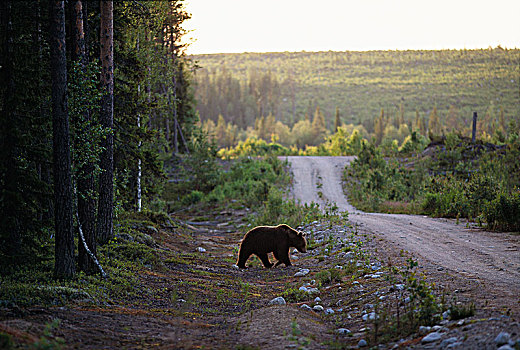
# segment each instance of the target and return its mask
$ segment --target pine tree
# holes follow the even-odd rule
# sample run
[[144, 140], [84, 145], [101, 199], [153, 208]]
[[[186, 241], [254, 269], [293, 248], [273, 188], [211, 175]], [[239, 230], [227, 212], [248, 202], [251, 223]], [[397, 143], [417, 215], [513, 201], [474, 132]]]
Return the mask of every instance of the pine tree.
[[214, 131], [217, 144], [221, 147], [225, 147], [226, 131], [226, 123], [222, 115], [220, 114], [218, 118], [218, 121]]
[[430, 115], [428, 125], [428, 132], [430, 136], [430, 139], [432, 139], [432, 136], [440, 136], [441, 134], [441, 126], [438, 114], [437, 109], [438, 108], [434, 107]]
[[9, 268], [40, 261], [41, 255], [33, 253], [41, 250], [42, 241], [47, 243], [53, 225], [52, 164], [52, 116], [50, 108], [51, 94], [51, 86], [49, 58], [49, 2], [1, 1], [0, 6], [0, 63], [2, 79], [0, 86], [0, 159], [0, 258], [0, 271], [8, 273]]
[[414, 131], [420, 131], [420, 122], [421, 124], [420, 115], [418, 109], [416, 109], [415, 116], [415, 118], [412, 129]]
[[399, 125], [397, 126], [398, 128], [403, 124], [405, 124], [405, 117], [404, 119], [405, 112], [404, 105], [401, 101], [399, 108]]
[[424, 120], [425, 119], [421, 117], [418, 110], [416, 108], [416, 116], [414, 124], [414, 131], [416, 131], [420, 133], [421, 135], [426, 136], [426, 124]]
[[451, 132], [461, 132], [460, 127], [460, 123], [458, 117], [458, 112], [455, 106], [451, 105], [450, 106], [446, 117], [446, 121], [445, 125], [446, 131]]
[[505, 135], [506, 131], [506, 126], [504, 108], [502, 107], [501, 106], [499, 110], [498, 125], [498, 130]]
[[100, 158], [100, 167], [102, 171], [99, 181], [99, 195], [97, 225], [97, 238], [101, 244], [107, 243], [113, 236], [113, 197], [114, 193], [113, 184], [114, 159], [113, 156], [114, 149], [113, 138], [113, 114], [114, 108], [113, 91], [114, 87], [113, 78], [113, 0], [100, 0], [101, 17], [100, 40], [100, 58], [102, 70], [101, 73], [101, 83], [103, 91], [100, 120], [103, 127], [110, 131], [102, 145], [104, 149]]
[[[77, 195], [78, 224], [81, 228], [87, 245], [90, 251], [96, 256], [97, 246], [95, 231], [95, 216], [94, 177], [94, 165], [91, 158], [84, 154], [79, 154], [84, 146], [83, 144], [91, 133], [91, 129], [90, 124], [92, 120], [89, 107], [85, 101], [81, 107], [81, 115], [76, 116], [77, 120], [72, 120], [70, 123], [75, 125], [75, 131], [74, 143], [75, 152], [73, 156], [73, 162], [83, 164], [76, 170]], [[88, 61], [88, 56], [86, 52], [84, 22], [84, 15], [83, 2], [80, 0], [75, 0], [70, 3], [70, 12], [73, 31], [71, 57], [74, 64], [78, 63], [82, 74], [86, 74]], [[87, 253], [82, 243], [81, 237], [78, 237], [78, 264], [79, 270], [89, 273], [93, 273], [97, 271], [96, 265]], [[83, 96], [88, 95], [88, 92], [81, 92]]]
[[276, 129], [276, 122], [275, 118], [273, 114], [269, 114], [265, 119], [264, 123], [265, 133], [264, 137], [265, 136], [264, 140], [269, 141], [267, 140], [271, 140], [272, 135], [276, 132], [275, 127]]
[[315, 111], [314, 116], [312, 123], [312, 127], [316, 130], [320, 130], [320, 131], [325, 129], [326, 125], [325, 126], [325, 121], [323, 113], [321, 111], [319, 106], [317, 106]]
[[67, 75], [65, 35], [65, 8], [64, 1], [51, 1], [51, 23], [50, 27], [52, 98], [53, 132], [54, 195], [55, 217], [55, 278], [72, 278], [75, 272], [73, 231], [71, 169], [68, 111], [67, 104]]
[[382, 142], [386, 125], [385, 120], [385, 116], [384, 109], [381, 109], [381, 112], [379, 117], [375, 119], [374, 125], [375, 141], [376, 145], [378, 145]]
[[326, 134], [326, 126], [324, 117], [320, 110], [319, 106], [317, 106], [315, 111], [313, 120], [311, 125], [312, 129], [313, 139], [313, 145], [318, 145], [322, 143]]
[[336, 133], [339, 129], [341, 125], [340, 117], [339, 113], [339, 109], [340, 108], [336, 107], [335, 118], [335, 125], [334, 130]]

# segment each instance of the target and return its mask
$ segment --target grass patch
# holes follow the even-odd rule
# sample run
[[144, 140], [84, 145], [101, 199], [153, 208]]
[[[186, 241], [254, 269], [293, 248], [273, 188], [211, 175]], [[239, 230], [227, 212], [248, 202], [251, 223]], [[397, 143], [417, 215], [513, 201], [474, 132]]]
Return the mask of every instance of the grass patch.
[[306, 301], [310, 299], [310, 296], [308, 292], [301, 290], [297, 288], [287, 287], [282, 293], [282, 297], [288, 302], [301, 302]]
[[475, 315], [475, 304], [473, 303], [468, 303], [470, 304], [460, 305], [451, 305], [449, 309], [450, 315], [450, 319], [453, 320], [458, 320], [467, 318]]

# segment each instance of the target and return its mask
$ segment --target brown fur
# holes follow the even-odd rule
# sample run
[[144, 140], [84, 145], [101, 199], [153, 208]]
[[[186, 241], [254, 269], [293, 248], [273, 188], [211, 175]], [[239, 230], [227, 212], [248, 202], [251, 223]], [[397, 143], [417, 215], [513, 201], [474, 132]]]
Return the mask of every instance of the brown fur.
[[275, 226], [259, 226], [252, 229], [246, 233], [241, 243], [237, 265], [240, 268], [246, 268], [245, 264], [249, 257], [253, 254], [258, 256], [266, 268], [270, 268], [274, 265], [269, 261], [268, 254], [272, 252], [277, 260], [275, 267], [282, 263], [288, 266], [292, 265], [289, 258], [289, 247], [295, 247], [298, 251], [306, 253], [306, 241], [303, 233], [296, 230], [285, 224]]

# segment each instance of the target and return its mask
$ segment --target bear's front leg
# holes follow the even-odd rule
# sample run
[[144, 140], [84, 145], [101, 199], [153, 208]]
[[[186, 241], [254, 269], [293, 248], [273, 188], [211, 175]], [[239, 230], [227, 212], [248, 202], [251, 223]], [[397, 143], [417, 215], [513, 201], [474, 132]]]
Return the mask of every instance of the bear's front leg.
[[276, 267], [282, 263], [280, 260], [280, 258], [278, 253], [279, 252], [275, 250], [273, 253], [275, 258], [277, 261], [274, 266], [275, 267]]
[[285, 249], [279, 249], [275, 255], [279, 261], [278, 261], [276, 265], [283, 263], [286, 265], [284, 266], [292, 266], [289, 256], [289, 249], [287, 248]]
[[265, 268], [271, 268], [273, 265], [269, 260], [267, 253], [262, 253], [264, 254], [257, 254], [257, 255], [260, 259], [262, 262]]
[[239, 253], [239, 257], [237, 262], [237, 266], [242, 269], [246, 269], [246, 265], [245, 264], [249, 257], [250, 257], [251, 253], [247, 253], [241, 249], [240, 249]]

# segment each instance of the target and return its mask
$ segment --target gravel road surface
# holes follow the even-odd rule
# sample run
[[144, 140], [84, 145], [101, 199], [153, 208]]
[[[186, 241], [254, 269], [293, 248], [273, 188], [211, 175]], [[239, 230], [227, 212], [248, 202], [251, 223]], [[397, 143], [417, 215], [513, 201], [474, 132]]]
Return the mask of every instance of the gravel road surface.
[[357, 210], [349, 204], [343, 191], [342, 178], [344, 169], [355, 157], [309, 157], [292, 156], [283, 158], [289, 161], [294, 177], [292, 192], [293, 197], [303, 203], [315, 202], [324, 205], [327, 201], [336, 203], [340, 210], [348, 210], [350, 222], [359, 226], [360, 230], [376, 234], [398, 250], [403, 249], [430, 262], [440, 270], [445, 270], [471, 281], [482, 284], [485, 289], [499, 291], [501, 297], [507, 298], [512, 306], [520, 307], [520, 237], [514, 234], [485, 231], [477, 227], [468, 227], [464, 224], [457, 224], [454, 220], [440, 219], [417, 215], [410, 215], [367, 213]]

